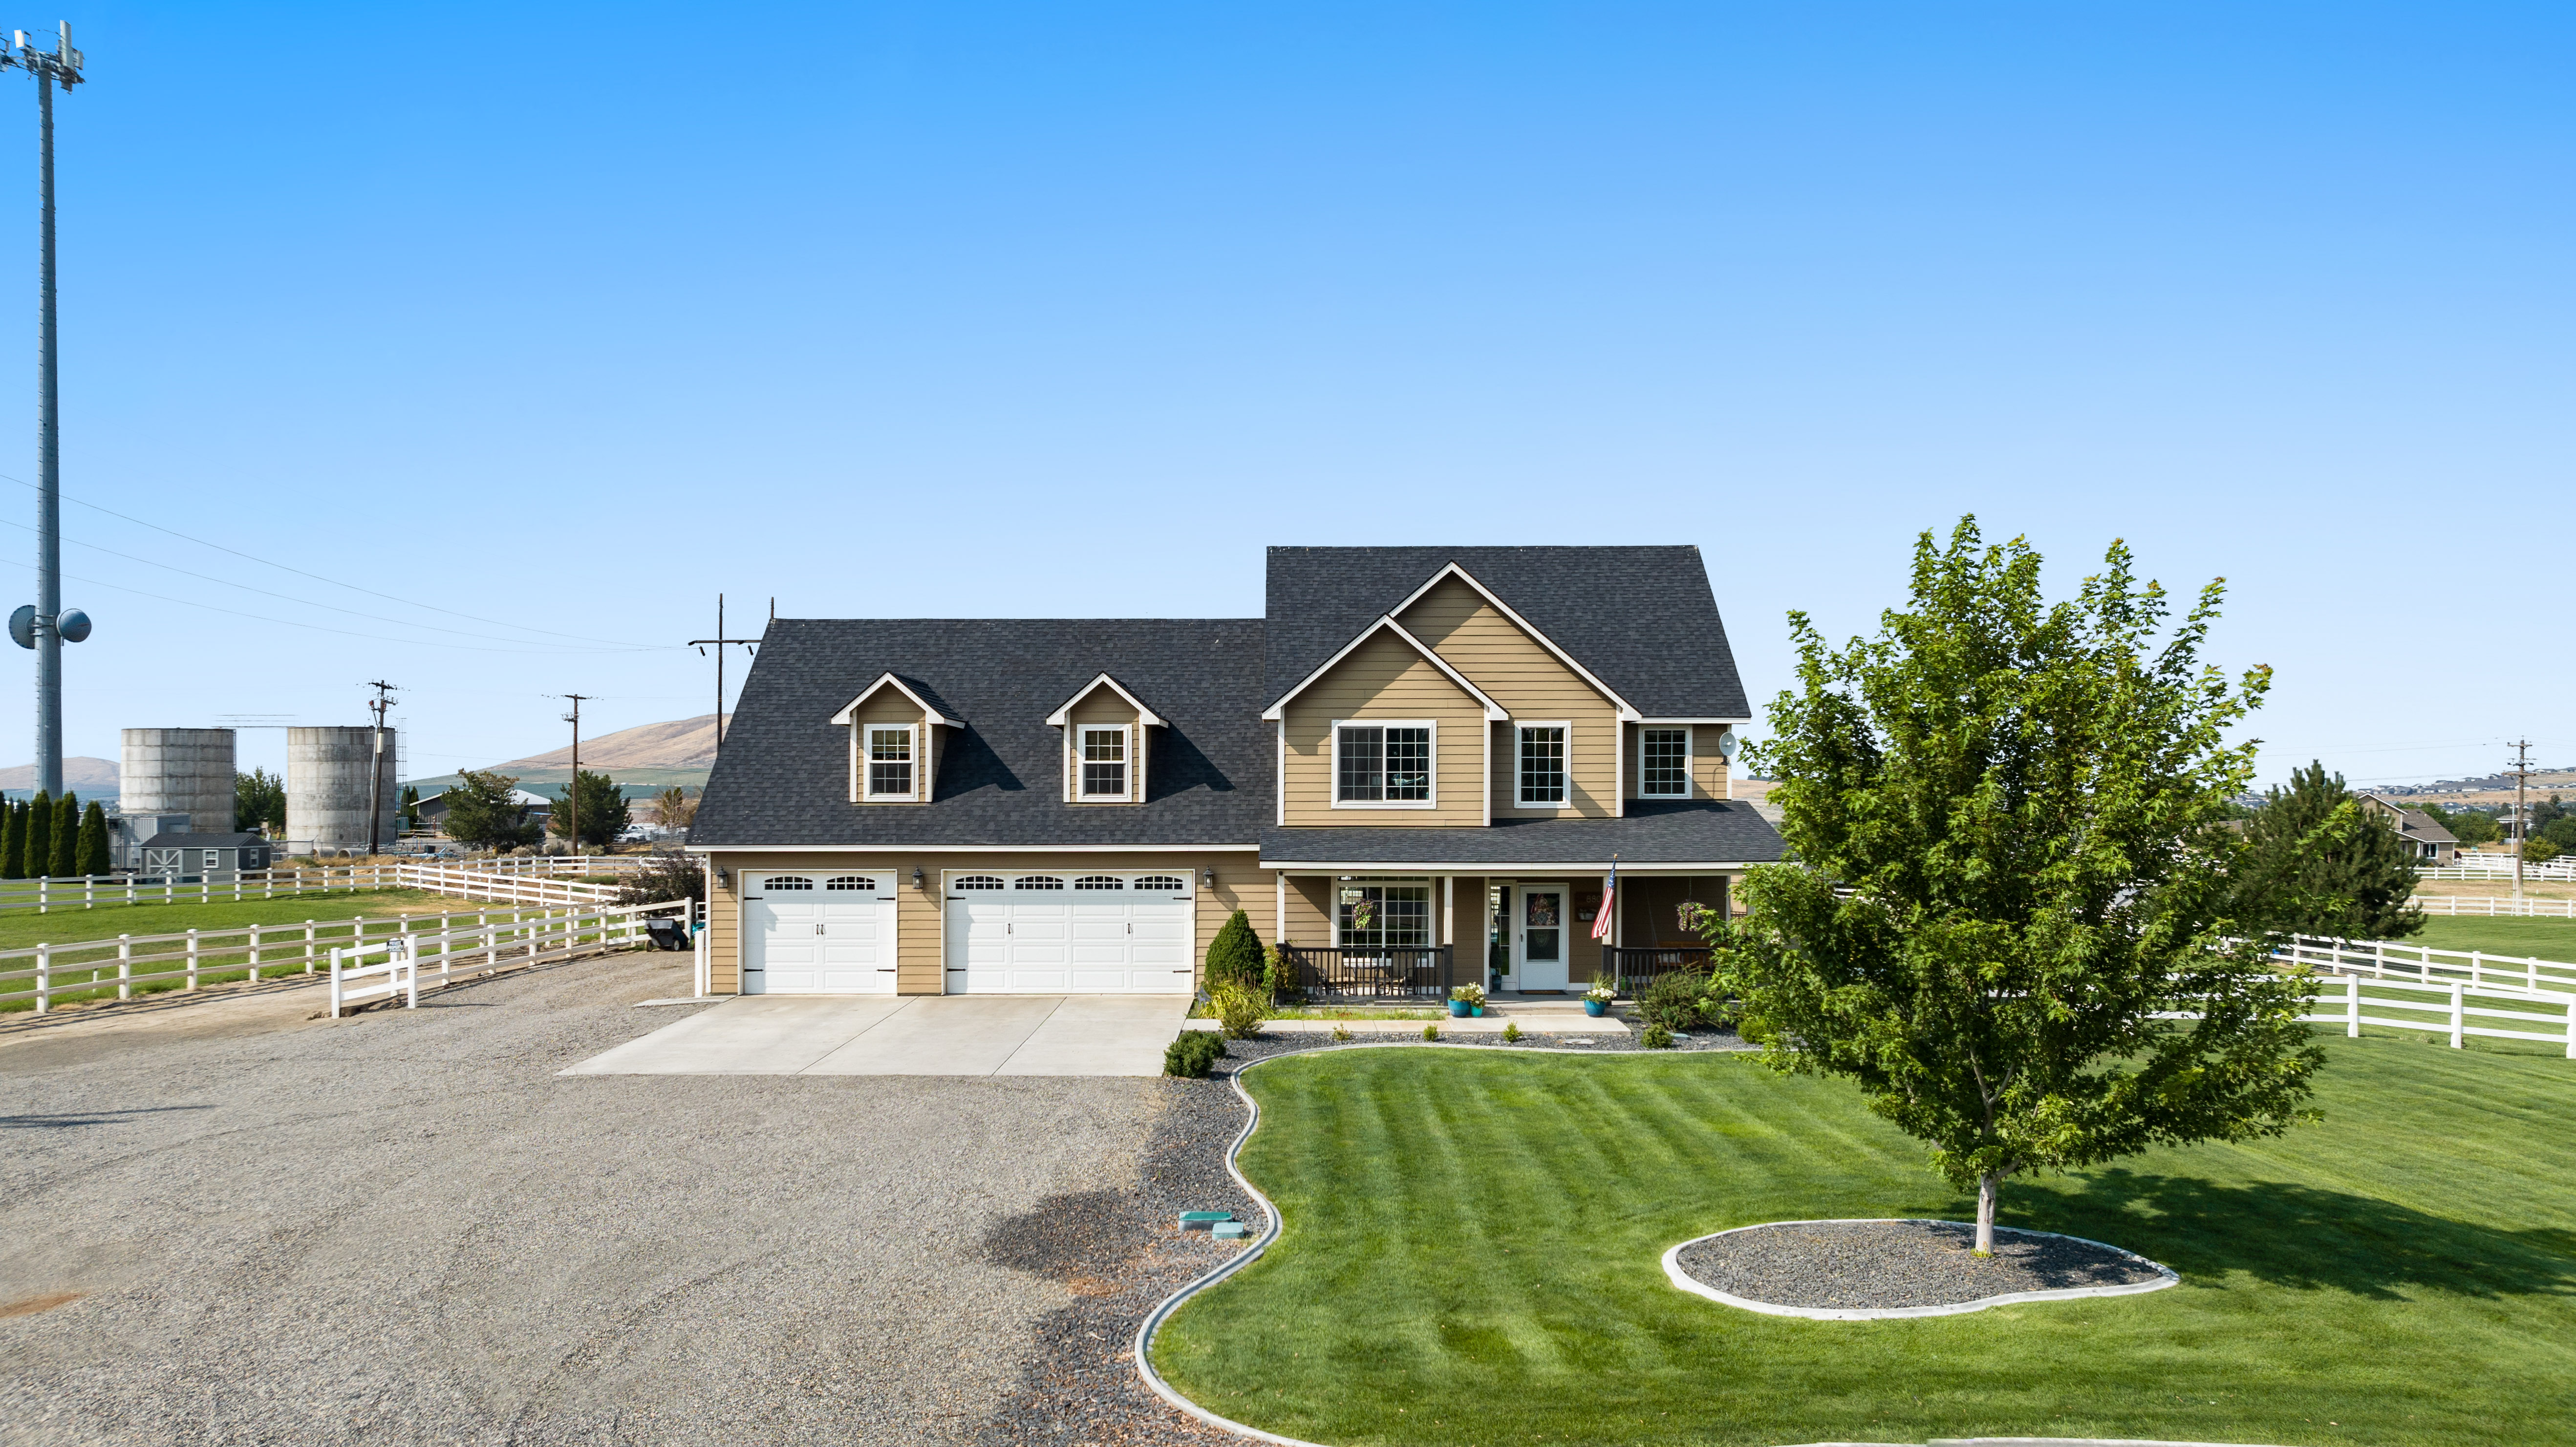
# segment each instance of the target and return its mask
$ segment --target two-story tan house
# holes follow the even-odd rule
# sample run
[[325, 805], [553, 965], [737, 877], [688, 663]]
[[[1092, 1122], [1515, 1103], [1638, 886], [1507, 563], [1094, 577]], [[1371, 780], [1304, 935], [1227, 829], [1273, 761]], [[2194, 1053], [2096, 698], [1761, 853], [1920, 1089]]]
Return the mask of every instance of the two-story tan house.
[[[1319, 994], [1433, 995], [1470, 980], [1533, 993], [1582, 988], [1604, 970], [1604, 950], [1691, 946], [1694, 911], [1729, 909], [1731, 877], [1780, 855], [1779, 836], [1729, 789], [1733, 733], [1750, 715], [1699, 551], [1692, 547], [1278, 548], [1269, 551], [1265, 618], [1208, 620], [775, 620], [765, 635], [690, 834], [711, 875], [707, 992], [1186, 993], [1216, 928], [1242, 908]], [[1614, 861], [1618, 880], [1605, 941], [1593, 937]]]

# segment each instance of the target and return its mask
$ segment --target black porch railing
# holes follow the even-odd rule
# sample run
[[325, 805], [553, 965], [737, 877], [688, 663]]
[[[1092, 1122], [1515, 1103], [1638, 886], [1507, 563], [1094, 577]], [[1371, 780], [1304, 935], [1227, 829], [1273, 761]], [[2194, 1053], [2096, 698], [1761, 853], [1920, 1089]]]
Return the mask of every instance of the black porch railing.
[[1711, 951], [1708, 947], [1605, 947], [1603, 951], [1606, 972], [1620, 983], [1616, 986], [1622, 994], [1633, 994], [1659, 976], [1683, 971], [1704, 972], [1709, 968]]
[[1279, 947], [1282, 962], [1292, 967], [1295, 985], [1309, 1001], [1404, 1000], [1445, 1000], [1456, 979], [1453, 947], [1313, 947], [1284, 944]]

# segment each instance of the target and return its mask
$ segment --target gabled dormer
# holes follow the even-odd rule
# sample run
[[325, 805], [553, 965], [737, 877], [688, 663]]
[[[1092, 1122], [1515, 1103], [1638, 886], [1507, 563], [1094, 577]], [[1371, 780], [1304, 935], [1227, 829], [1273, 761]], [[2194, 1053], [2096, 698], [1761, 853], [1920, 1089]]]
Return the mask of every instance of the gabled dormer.
[[932, 798], [945, 731], [959, 726], [959, 721], [941, 712], [925, 690], [888, 672], [879, 676], [830, 719], [830, 724], [850, 730], [848, 796], [853, 804], [925, 804]]
[[1165, 726], [1165, 720], [1105, 671], [1077, 691], [1044, 720], [1061, 731], [1063, 747], [1062, 788], [1064, 802], [1075, 804], [1124, 805], [1144, 802], [1151, 749], [1149, 730]]

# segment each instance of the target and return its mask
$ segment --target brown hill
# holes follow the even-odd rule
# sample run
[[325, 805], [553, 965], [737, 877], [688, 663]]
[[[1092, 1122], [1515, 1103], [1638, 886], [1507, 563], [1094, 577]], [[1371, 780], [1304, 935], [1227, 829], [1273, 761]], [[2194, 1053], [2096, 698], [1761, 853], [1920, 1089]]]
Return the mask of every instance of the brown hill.
[[[711, 714], [691, 719], [643, 725], [583, 740], [579, 758], [584, 769], [613, 772], [653, 769], [708, 769], [715, 759], [715, 716]], [[492, 766], [497, 772], [518, 775], [571, 768], [572, 752], [570, 746]]]
[[[64, 782], [70, 791], [85, 798], [94, 795], [104, 798], [114, 796], [119, 789], [120, 769], [115, 761], [83, 756], [65, 758], [63, 762]], [[36, 767], [32, 764], [0, 770], [0, 789], [32, 791], [36, 786]]]

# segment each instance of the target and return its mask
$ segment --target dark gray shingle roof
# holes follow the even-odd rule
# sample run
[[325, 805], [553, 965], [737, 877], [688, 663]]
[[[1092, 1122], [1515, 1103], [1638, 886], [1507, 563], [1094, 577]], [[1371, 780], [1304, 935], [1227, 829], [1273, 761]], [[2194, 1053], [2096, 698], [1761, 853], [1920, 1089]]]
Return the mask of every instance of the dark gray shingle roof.
[[[692, 846], [823, 845], [1066, 845], [1251, 843], [1273, 815], [1271, 730], [1258, 719], [1262, 620], [779, 620], [764, 636], [690, 832]], [[849, 731], [827, 720], [886, 671], [892, 672], [965, 727], [943, 731], [946, 752], [929, 806], [848, 803]], [[1061, 731], [1043, 722], [1049, 713], [1104, 671], [1171, 724], [1151, 731], [1146, 803], [1133, 806], [1071, 805], [1061, 800]]]
[[1782, 840], [1746, 801], [1650, 803], [1630, 801], [1627, 817], [1611, 819], [1499, 819], [1487, 828], [1264, 828], [1260, 837], [1263, 863], [1512, 864], [1606, 866], [1614, 852], [1628, 864], [1772, 862], [1782, 857]]
[[236, 848], [266, 845], [269, 841], [259, 835], [250, 833], [216, 833], [160, 832], [144, 841], [144, 848]]
[[1267, 659], [1259, 708], [1272, 703], [1448, 564], [1454, 561], [1648, 717], [1746, 718], [1750, 711], [1698, 547], [1664, 546], [1431, 547], [1271, 547], [1267, 558]]

